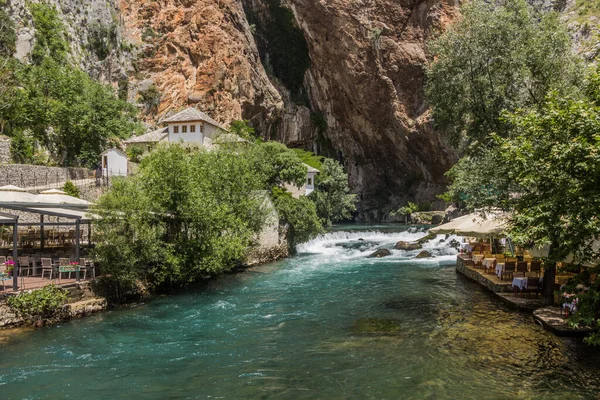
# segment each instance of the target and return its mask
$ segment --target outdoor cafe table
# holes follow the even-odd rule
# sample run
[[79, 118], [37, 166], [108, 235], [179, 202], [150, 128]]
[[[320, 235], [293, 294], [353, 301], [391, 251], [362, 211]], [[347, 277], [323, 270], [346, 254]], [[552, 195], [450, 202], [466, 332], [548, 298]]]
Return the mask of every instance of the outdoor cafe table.
[[495, 270], [496, 275], [501, 279], [502, 275], [502, 274], [504, 271], [504, 269], [505, 263], [497, 263]]
[[460, 250], [464, 252], [471, 252], [473, 249], [474, 248], [470, 243], [464, 242], [465, 243], [460, 243]]
[[481, 254], [475, 254], [473, 255], [472, 256], [472, 260], [476, 263], [482, 260], [484, 256]]
[[483, 265], [486, 270], [491, 269], [495, 260], [495, 258], [484, 258], [482, 262]]
[[517, 288], [522, 291], [522, 290], [527, 289], [527, 282], [528, 278], [526, 277], [514, 277], [512, 283], [513, 290], [515, 287]]

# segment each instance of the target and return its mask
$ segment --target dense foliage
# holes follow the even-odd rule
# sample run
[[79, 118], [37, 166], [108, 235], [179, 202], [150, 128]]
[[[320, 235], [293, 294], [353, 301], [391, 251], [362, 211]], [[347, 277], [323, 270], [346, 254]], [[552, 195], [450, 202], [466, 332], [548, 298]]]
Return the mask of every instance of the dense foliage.
[[53, 285], [47, 285], [40, 289], [31, 291], [26, 291], [22, 292], [16, 296], [10, 296], [7, 301], [9, 306], [15, 310], [22, 317], [32, 323], [40, 320], [51, 319], [55, 318], [63, 305], [67, 299], [67, 294], [65, 290]]
[[330, 225], [334, 222], [351, 219], [352, 214], [356, 209], [356, 195], [349, 193], [348, 182], [348, 177], [340, 163], [332, 159], [326, 158], [322, 163], [320, 171], [315, 180], [315, 190], [307, 197], [315, 203], [317, 214], [324, 225]]
[[[13, 55], [16, 49], [16, 40], [17, 40], [14, 23], [10, 18], [8, 14], [4, 9], [0, 9], [0, 57], [9, 57]], [[0, 1], [0, 5], [4, 5], [2, 1]]]
[[98, 161], [100, 153], [119, 139], [125, 138], [141, 128], [134, 118], [137, 112], [135, 107], [117, 98], [112, 87], [96, 82], [85, 73], [67, 62], [69, 49], [62, 24], [55, 7], [42, 3], [29, 3], [36, 31], [36, 43], [32, 51], [33, 65], [23, 64], [12, 58], [0, 59], [0, 133], [13, 137], [14, 160], [18, 162], [42, 162], [47, 160], [60, 165], [75, 165], [94, 166]]
[[230, 133], [235, 134], [247, 140], [253, 141], [256, 139], [255, 134], [255, 130], [250, 125], [248, 120], [235, 120], [230, 123], [229, 129]]
[[499, 2], [487, 2], [476, 0], [464, 3], [461, 9], [462, 17], [437, 39], [429, 44], [434, 61], [428, 70], [427, 97], [432, 106], [434, 119], [437, 126], [448, 134], [449, 139], [456, 145], [478, 143], [471, 151], [487, 144], [488, 134], [493, 132], [506, 137], [510, 128], [500, 117], [504, 111], [514, 111], [521, 107], [537, 107], [543, 104], [546, 95], [551, 88], [567, 94], [580, 77], [577, 59], [572, 55], [571, 43], [565, 26], [561, 24], [557, 12], [540, 13], [528, 6], [525, 0], [503, 0]]
[[[452, 91], [455, 74], [449, 74], [451, 83], [442, 83], [440, 77], [434, 77], [427, 88], [440, 122], [446, 124], [453, 135], [465, 134], [472, 144], [469, 151], [449, 173], [452, 182], [447, 198], [463, 203], [469, 209], [503, 209], [509, 217], [509, 235], [513, 241], [525, 247], [548, 246], [549, 252], [546, 258], [544, 282], [555, 282], [556, 263], [566, 260], [577, 267], [600, 257], [600, 248], [597, 241], [600, 236], [600, 188], [600, 70], [592, 71], [580, 86], [574, 86], [573, 58], [561, 49], [572, 47], [565, 37], [564, 29], [553, 16], [539, 18], [539, 23], [529, 22], [534, 14], [522, 3], [511, 0], [495, 11], [477, 3], [467, 6], [465, 21], [459, 23], [439, 43], [455, 45], [454, 50], [441, 53], [442, 64], [476, 66], [478, 71], [487, 71], [484, 67], [502, 61], [498, 77], [508, 76], [514, 87], [506, 86], [500, 91], [493, 91], [496, 74], [489, 78], [470, 72], [470, 66], [460, 73], [473, 82], [466, 91]], [[578, 302], [579, 310], [571, 320], [591, 325], [598, 324], [600, 313], [600, 286], [590, 278], [598, 272], [596, 268], [586, 269], [557, 294]], [[506, 39], [506, 49], [493, 39], [511, 26], [511, 21], [521, 21], [517, 25], [528, 35], [511, 44], [510, 37], [519, 38], [519, 33], [515, 31]], [[545, 284], [545, 297], [550, 301], [555, 294], [553, 285]], [[491, 50], [484, 56], [485, 63], [478, 65], [481, 53], [489, 41]], [[464, 51], [472, 48], [467, 42], [478, 44], [478, 52]], [[589, 343], [600, 343], [600, 336], [588, 337]], [[437, 69], [435, 61], [430, 71]], [[481, 30], [472, 30], [480, 25]]]
[[293, 151], [278, 143], [267, 142], [254, 144], [245, 143], [222, 146], [209, 152], [203, 150], [173, 145], [162, 146], [141, 159], [140, 170], [135, 176], [125, 179], [115, 179], [112, 188], [97, 202], [95, 212], [102, 217], [96, 223], [96, 256], [102, 263], [105, 273], [125, 283], [140, 279], [154, 289], [178, 287], [195, 281], [205, 276], [228, 270], [241, 263], [247, 251], [253, 244], [270, 210], [265, 197], [272, 193], [274, 205], [280, 217], [289, 227], [292, 244], [307, 240], [321, 231], [322, 227], [314, 203], [304, 196], [297, 199], [281, 188], [284, 184], [304, 185], [307, 169]]

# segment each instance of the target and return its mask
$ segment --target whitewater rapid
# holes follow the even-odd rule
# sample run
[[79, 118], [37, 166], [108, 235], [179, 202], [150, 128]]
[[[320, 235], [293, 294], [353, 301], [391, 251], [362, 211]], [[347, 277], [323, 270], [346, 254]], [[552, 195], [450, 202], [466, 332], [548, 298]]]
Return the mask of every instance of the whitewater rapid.
[[[399, 250], [393, 248], [398, 241], [412, 242], [422, 238], [428, 234], [426, 230], [421, 228], [407, 228], [409, 229], [390, 232], [375, 229], [358, 231], [344, 230], [330, 232], [320, 235], [314, 239], [299, 245], [296, 248], [298, 255], [310, 255], [323, 262], [329, 262], [334, 261], [343, 262], [363, 260], [378, 249], [385, 248], [391, 251], [391, 256], [375, 259], [368, 259], [372, 262], [404, 262], [409, 260], [413, 262], [442, 264], [454, 263], [458, 252], [449, 245], [452, 240], [460, 241], [460, 237], [454, 236], [439, 235], [435, 238], [423, 244], [422, 249], [409, 251]], [[432, 254], [432, 258], [420, 259], [414, 258], [422, 250], [427, 250]]]

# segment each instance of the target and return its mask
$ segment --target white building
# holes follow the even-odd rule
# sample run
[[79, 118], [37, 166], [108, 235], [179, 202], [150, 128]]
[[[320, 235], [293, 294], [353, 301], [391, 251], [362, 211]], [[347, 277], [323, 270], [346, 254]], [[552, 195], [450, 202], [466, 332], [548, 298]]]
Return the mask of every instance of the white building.
[[314, 191], [315, 185], [315, 181], [316, 173], [317, 175], [320, 171], [310, 166], [305, 164], [307, 167], [307, 179], [305, 187], [305, 194], [308, 195]]
[[128, 176], [128, 164], [127, 155], [118, 149], [113, 148], [107, 150], [101, 154], [101, 164], [103, 176]]
[[[195, 143], [201, 145], [210, 143], [224, 132], [227, 132], [227, 129], [204, 113], [192, 107], [190, 107], [174, 115], [163, 120], [162, 123], [167, 124], [166, 128], [168, 133], [168, 141], [171, 143]], [[206, 141], [207, 137], [211, 141]]]

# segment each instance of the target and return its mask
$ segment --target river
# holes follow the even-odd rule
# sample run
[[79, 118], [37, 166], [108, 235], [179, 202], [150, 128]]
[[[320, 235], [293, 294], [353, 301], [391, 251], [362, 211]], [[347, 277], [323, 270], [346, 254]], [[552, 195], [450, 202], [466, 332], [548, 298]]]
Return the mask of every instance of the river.
[[299, 247], [298, 256], [241, 273], [222, 276], [202, 286], [177, 295], [159, 298], [133, 309], [113, 311], [43, 329], [18, 331], [1, 336], [0, 399], [70, 398], [75, 399], [496, 399], [538, 399], [597, 398], [600, 387], [600, 358], [597, 352], [574, 340], [558, 338], [538, 327], [530, 315], [509, 309], [492, 296], [454, 272], [455, 251], [437, 240], [427, 246], [435, 258], [416, 261], [415, 252], [393, 251], [392, 256], [380, 259], [365, 258], [377, 247], [392, 248], [396, 240], [413, 240], [425, 234], [414, 229], [390, 229], [376, 227], [342, 227]]

